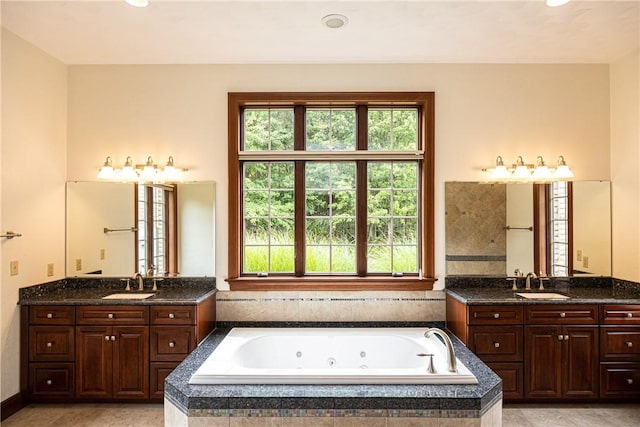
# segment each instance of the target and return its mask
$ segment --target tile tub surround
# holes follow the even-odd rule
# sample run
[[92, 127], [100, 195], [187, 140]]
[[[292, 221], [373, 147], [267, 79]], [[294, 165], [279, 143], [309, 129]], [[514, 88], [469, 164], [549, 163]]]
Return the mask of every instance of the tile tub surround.
[[[604, 303], [613, 304], [640, 304], [640, 284], [607, 277], [575, 277], [551, 278], [550, 282], [545, 282], [545, 291], [556, 292], [569, 296], [569, 299], [555, 300], [539, 300], [527, 299], [516, 295], [516, 292], [524, 292], [524, 279], [519, 280], [518, 291], [511, 291], [511, 282], [508, 282], [504, 276], [496, 277], [470, 276], [448, 276], [445, 280], [446, 287], [445, 292], [449, 295], [464, 303], [483, 304], [508, 303], [527, 304], [583, 304], [587, 303], [600, 304]], [[539, 288], [537, 279], [532, 285], [532, 292]]]
[[[457, 356], [478, 378], [479, 384], [475, 385], [257, 385], [188, 385], [189, 378], [225, 337], [230, 328], [220, 328], [200, 345], [165, 381], [165, 424], [173, 426], [184, 425], [228, 425], [230, 419], [261, 417], [289, 419], [293, 418], [309, 420], [363, 418], [396, 420], [401, 418], [436, 422], [440, 420], [451, 421], [464, 419], [465, 424], [501, 426], [502, 381], [496, 375], [451, 334]], [[400, 324], [381, 323], [377, 326], [405, 326]], [[308, 322], [289, 326], [312, 326]], [[422, 323], [425, 328], [441, 324]], [[324, 326], [328, 324], [312, 323], [313, 327]], [[350, 327], [351, 323], [342, 323], [342, 327]], [[281, 326], [278, 321], [272, 326]]]
[[[200, 302], [216, 291], [216, 278], [182, 277], [165, 278], [157, 283], [158, 290], [153, 297], [141, 300], [102, 300], [101, 298], [113, 293], [125, 293], [123, 284], [119, 278], [77, 278], [73, 277], [19, 289], [19, 305], [79, 305], [83, 304], [130, 305], [152, 305], [157, 304], [170, 305], [191, 304]], [[145, 292], [150, 292], [153, 285], [153, 279], [144, 277]], [[134, 280], [132, 279], [130, 284], [134, 289]]]
[[445, 300], [444, 291], [437, 291], [279, 291], [218, 291], [217, 296], [217, 317], [219, 321], [235, 322], [246, 321], [258, 321], [319, 322], [323, 321], [344, 322], [383, 321], [407, 321], [420, 322], [443, 321], [445, 317]]

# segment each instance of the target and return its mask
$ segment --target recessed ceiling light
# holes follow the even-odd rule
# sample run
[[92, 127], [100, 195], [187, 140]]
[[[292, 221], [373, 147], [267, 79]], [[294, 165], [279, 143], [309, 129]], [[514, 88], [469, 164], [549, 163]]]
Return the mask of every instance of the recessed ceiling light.
[[124, 0], [126, 3], [132, 6], [141, 8], [146, 7], [149, 5], [149, 1], [147, 0]]
[[335, 29], [340, 28], [346, 25], [349, 21], [347, 17], [343, 15], [337, 14], [329, 14], [331, 15], [324, 16], [321, 21], [323, 25], [329, 28]]
[[549, 7], [554, 7], [561, 6], [569, 2], [571, 0], [547, 0], [545, 4]]

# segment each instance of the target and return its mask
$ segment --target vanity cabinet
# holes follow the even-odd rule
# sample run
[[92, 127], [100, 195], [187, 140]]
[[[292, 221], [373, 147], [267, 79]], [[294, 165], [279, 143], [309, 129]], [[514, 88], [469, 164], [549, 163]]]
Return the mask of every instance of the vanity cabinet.
[[532, 399], [540, 398], [547, 399], [567, 398], [582, 399], [591, 399], [599, 397], [598, 363], [599, 334], [598, 329], [598, 305], [554, 305], [533, 305], [525, 307], [525, 349], [526, 397]]
[[197, 312], [195, 306], [153, 306], [151, 310], [151, 336], [150, 340], [151, 358], [151, 398], [163, 398], [164, 390], [164, 380], [171, 372], [196, 346], [204, 337], [197, 337]]
[[459, 337], [467, 346], [471, 350], [503, 380], [503, 395], [505, 399], [520, 399], [524, 398], [523, 335], [523, 307], [519, 305], [465, 305], [447, 296], [447, 327]]
[[640, 305], [602, 305], [601, 310], [602, 325], [600, 329], [600, 381], [601, 385], [600, 394], [601, 398], [640, 398]]
[[25, 402], [72, 401], [158, 401], [164, 398], [164, 380], [175, 368], [215, 327], [215, 293], [198, 303], [180, 305], [50, 305], [25, 305], [21, 307], [21, 393], [25, 398]]
[[73, 399], [75, 390], [74, 370], [75, 350], [75, 337], [74, 333], [75, 311], [73, 307], [63, 306], [38, 306], [29, 311], [28, 342], [27, 350], [28, 358], [26, 369], [31, 380], [28, 385], [28, 393], [35, 398], [44, 401], [52, 401]]
[[82, 306], [77, 308], [77, 318], [76, 339], [77, 343], [76, 360], [76, 399], [147, 399], [149, 395], [149, 329], [148, 324], [149, 308], [141, 306]]
[[470, 349], [502, 378], [504, 398], [508, 400], [548, 401], [567, 400], [627, 400], [640, 398], [640, 304], [606, 304], [526, 303], [466, 304], [447, 294], [446, 299], [447, 328], [462, 340]]

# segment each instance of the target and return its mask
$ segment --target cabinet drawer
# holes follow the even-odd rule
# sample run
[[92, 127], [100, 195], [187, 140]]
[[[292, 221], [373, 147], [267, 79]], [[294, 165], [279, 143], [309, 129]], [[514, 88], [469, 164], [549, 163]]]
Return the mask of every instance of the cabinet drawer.
[[150, 352], [152, 361], [182, 361], [196, 346], [196, 335], [195, 327], [191, 326], [158, 326], [156, 327], [151, 327]]
[[523, 361], [523, 326], [474, 326], [469, 328], [470, 332], [469, 337], [470, 340], [469, 347], [478, 357], [484, 361]]
[[150, 364], [150, 398], [162, 400], [164, 397], [164, 383], [167, 376], [178, 366], [180, 362], [154, 362]]
[[35, 400], [63, 400], [67, 401], [74, 398], [74, 363], [31, 363], [29, 366], [29, 379], [30, 377], [29, 389], [30, 397]]
[[30, 324], [68, 325], [73, 325], [75, 320], [75, 310], [73, 306], [31, 306], [29, 312], [30, 320]]
[[601, 308], [602, 323], [607, 324], [640, 324], [640, 305], [603, 305]]
[[604, 326], [600, 328], [601, 356], [601, 360], [618, 360], [622, 361], [627, 360], [636, 361], [640, 361], [640, 327], [626, 327], [622, 326], [612, 327]]
[[110, 325], [122, 324], [131, 325], [144, 325], [148, 324], [149, 312], [148, 307], [142, 306], [82, 306], [78, 307], [77, 316], [77, 324]]
[[524, 396], [524, 370], [523, 363], [517, 363], [510, 362], [506, 363], [500, 362], [488, 362], [487, 365], [502, 379], [503, 383], [502, 387], [503, 391], [503, 397], [506, 399], [522, 399]]
[[636, 398], [640, 397], [640, 364], [631, 364], [601, 363], [601, 397], [606, 398]]
[[523, 320], [523, 307], [521, 306], [498, 305], [494, 306], [473, 306], [469, 306], [469, 325], [476, 325], [503, 324], [522, 324]]
[[150, 321], [152, 325], [196, 325], [196, 310], [195, 306], [152, 306], [150, 312], [151, 319]]
[[530, 324], [598, 324], [598, 307], [595, 305], [531, 305], [525, 307], [525, 323]]
[[73, 361], [75, 352], [74, 339], [74, 326], [30, 326], [29, 331], [29, 361]]

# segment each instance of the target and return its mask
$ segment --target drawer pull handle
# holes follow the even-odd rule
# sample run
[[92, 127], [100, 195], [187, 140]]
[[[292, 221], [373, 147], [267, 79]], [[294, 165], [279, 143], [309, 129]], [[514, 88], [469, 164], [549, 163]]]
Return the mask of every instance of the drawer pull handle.
[[566, 313], [562, 312], [561, 314], [560, 312], [560, 317], [563, 318], [567, 317], [566, 316]]
[[626, 342], [627, 347], [631, 348], [632, 346], [633, 348], [633, 342], [629, 341], [630, 342]]
[[112, 313], [108, 313], [107, 317], [109, 318], [107, 319], [112, 319], [114, 318], [114, 314]]
[[569, 340], [569, 335], [564, 335], [564, 340], [567, 341]]
[[46, 316], [48, 319], [52, 319], [53, 317], [53, 313], [47, 313]]
[[109, 336], [105, 336], [105, 341], [109, 341], [110, 337], [109, 339]]
[[558, 340], [562, 341], [563, 339], [563, 335], [558, 335]]
[[630, 378], [626, 380], [629, 385], [633, 384], [634, 380], [633, 382], [633, 379]]
[[50, 348], [53, 346], [53, 342], [47, 342], [46, 345], [49, 349]]
[[176, 347], [175, 346], [175, 342], [171, 341], [169, 343], [169, 347], [172, 348]]
[[500, 347], [500, 343], [498, 342], [494, 342], [494, 346], [495, 348], [499, 348]]
[[500, 317], [500, 314], [498, 313], [494, 313], [493, 316], [496, 320], [497, 319]]
[[627, 318], [631, 318], [633, 317], [633, 313], [627, 313], [626, 316]]
[[176, 316], [172, 313], [169, 313], [168, 316], [169, 319], [174, 319], [175, 317]]
[[46, 383], [48, 385], [52, 385], [53, 383], [53, 381], [51, 380], [47, 380]]
[[115, 341], [116, 339], [116, 338], [113, 334], [110, 338], [111, 341]]

